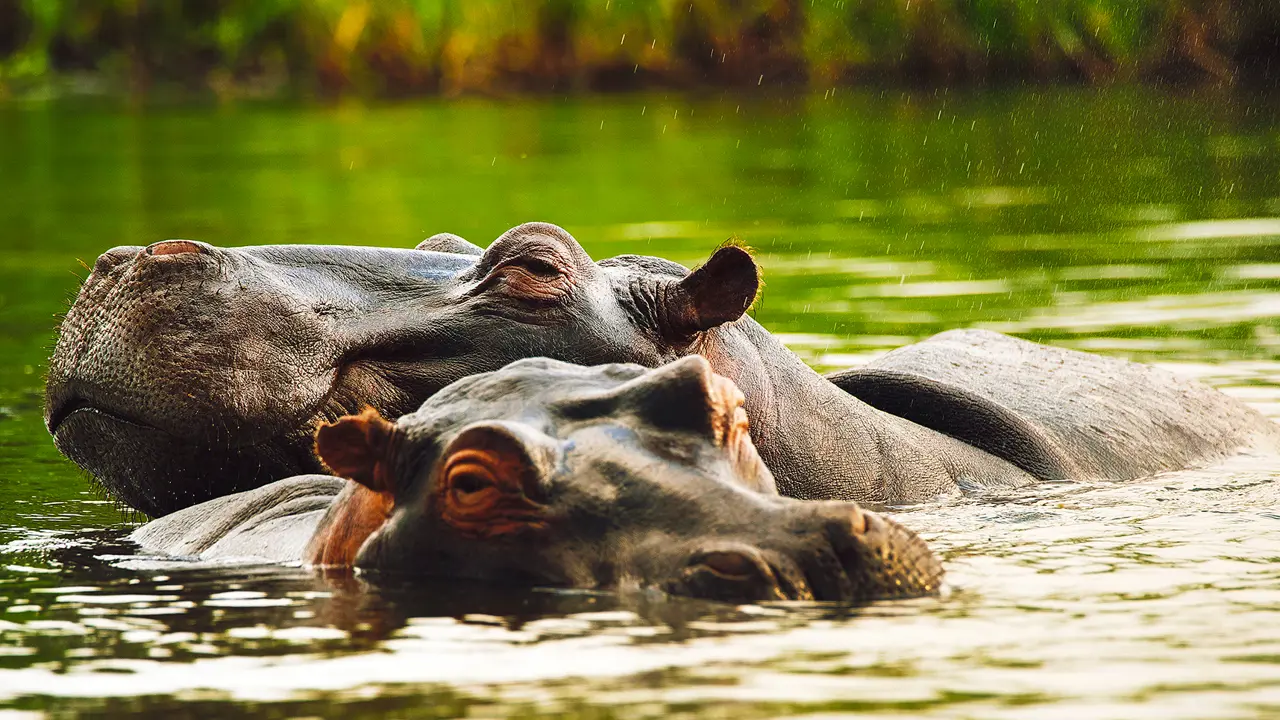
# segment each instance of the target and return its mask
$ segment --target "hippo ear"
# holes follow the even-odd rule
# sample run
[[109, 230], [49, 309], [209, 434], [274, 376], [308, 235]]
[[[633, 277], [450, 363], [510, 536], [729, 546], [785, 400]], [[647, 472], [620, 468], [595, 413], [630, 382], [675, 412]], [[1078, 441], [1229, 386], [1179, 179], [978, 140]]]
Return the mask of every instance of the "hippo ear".
[[366, 408], [359, 414], [340, 418], [335, 423], [322, 425], [316, 432], [315, 443], [316, 453], [327, 467], [336, 475], [355, 481], [376, 492], [393, 493], [394, 481], [391, 472], [392, 455], [400, 435], [394, 424], [384, 419], [372, 408]]
[[747, 311], [756, 299], [761, 283], [759, 269], [751, 255], [745, 248], [735, 245], [726, 245], [717, 250], [707, 262], [676, 284], [677, 291], [669, 298], [676, 306], [668, 309], [668, 327], [664, 328], [672, 339], [688, 338], [695, 334], [738, 319]]
[[458, 254], [476, 256], [481, 256], [485, 253], [482, 248], [457, 235], [450, 233], [439, 233], [424, 240], [416, 246], [415, 250], [422, 250]]

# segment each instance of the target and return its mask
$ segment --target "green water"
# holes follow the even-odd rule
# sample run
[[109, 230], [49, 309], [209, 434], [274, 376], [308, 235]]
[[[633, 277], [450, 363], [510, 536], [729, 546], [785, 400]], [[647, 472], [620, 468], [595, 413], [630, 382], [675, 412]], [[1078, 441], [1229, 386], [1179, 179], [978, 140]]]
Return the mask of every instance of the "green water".
[[950, 595], [851, 611], [810, 607], [727, 608], [709, 604], [463, 588], [374, 588], [293, 569], [183, 569], [136, 557], [119, 532], [131, 521], [56, 453], [41, 423], [42, 372], [59, 315], [97, 254], [109, 247], [183, 236], [222, 245], [310, 242], [411, 246], [433, 232], [452, 231], [481, 244], [523, 220], [549, 220], [568, 228], [596, 258], [636, 251], [695, 264], [731, 235], [756, 247], [768, 283], [755, 316], [819, 369], [841, 368], [946, 328], [979, 325], [1061, 345], [1155, 362], [1211, 383], [1280, 419], [1280, 98], [1110, 89], [911, 94], [894, 91], [774, 98], [626, 96], [593, 99], [302, 108], [265, 105], [143, 108], [103, 101], [0, 105], [0, 706], [62, 714], [254, 712], [266, 716], [355, 714], [628, 717], [708, 713], [742, 718], [837, 712], [937, 717], [1251, 717], [1280, 711], [1280, 460], [1260, 457], [1126, 485], [1052, 486], [1004, 499], [950, 500], [900, 513], [949, 559]]

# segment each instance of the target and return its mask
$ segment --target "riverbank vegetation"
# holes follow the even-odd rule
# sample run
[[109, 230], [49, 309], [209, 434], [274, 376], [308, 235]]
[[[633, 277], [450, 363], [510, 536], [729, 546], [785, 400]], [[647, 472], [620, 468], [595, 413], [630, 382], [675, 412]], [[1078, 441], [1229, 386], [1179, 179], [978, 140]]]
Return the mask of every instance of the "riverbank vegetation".
[[1280, 4], [1269, 0], [713, 0], [201, 0], [0, 0], [0, 94], [58, 85], [140, 93], [167, 87], [228, 95], [313, 94], [407, 95], [536, 91], [569, 92], [649, 87], [805, 85], [825, 87], [854, 82], [937, 83], [1024, 80], [1100, 83], [1129, 80], [1226, 83], [1274, 78], [1280, 71]]

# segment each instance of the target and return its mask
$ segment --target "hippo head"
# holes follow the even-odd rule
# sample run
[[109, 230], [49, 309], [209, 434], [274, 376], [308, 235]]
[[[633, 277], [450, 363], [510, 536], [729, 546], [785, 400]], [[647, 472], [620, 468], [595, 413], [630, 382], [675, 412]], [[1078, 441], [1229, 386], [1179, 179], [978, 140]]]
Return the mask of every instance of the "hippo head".
[[455, 383], [394, 424], [369, 411], [318, 428], [317, 451], [334, 472], [357, 482], [381, 501], [368, 502], [348, 493], [332, 507], [311, 545], [312, 563], [345, 564], [389, 573], [470, 578], [519, 584], [617, 590], [658, 589], [671, 593], [740, 602], [796, 599], [854, 601], [936, 592], [943, 571], [922, 540], [893, 521], [848, 502], [804, 501], [780, 497], [749, 436], [742, 395], [732, 381], [713, 373], [707, 361], [696, 354], [652, 370], [635, 365], [576, 366], [541, 358], [518, 361], [499, 371], [473, 376]]
[[311, 443], [315, 426], [369, 405], [391, 418], [409, 412], [451, 381], [526, 357], [547, 356], [578, 363], [629, 362], [653, 367], [692, 351], [701, 332], [742, 316], [759, 287], [756, 265], [743, 249], [726, 246], [695, 273], [657, 258], [626, 256], [595, 263], [569, 234], [552, 224], [528, 223], [506, 232], [485, 251], [453, 235], [434, 236], [413, 250], [325, 246], [268, 246], [225, 249], [183, 239], [112, 249], [100, 257], [61, 326], [48, 377], [45, 420], [59, 450], [90, 473], [116, 498], [152, 516], [293, 475], [321, 470]]

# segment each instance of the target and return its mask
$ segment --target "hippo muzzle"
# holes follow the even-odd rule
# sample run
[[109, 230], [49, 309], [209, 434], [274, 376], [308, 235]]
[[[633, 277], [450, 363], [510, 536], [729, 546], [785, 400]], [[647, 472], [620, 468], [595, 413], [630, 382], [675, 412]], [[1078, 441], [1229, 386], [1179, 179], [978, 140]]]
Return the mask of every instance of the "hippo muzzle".
[[[941, 568], [924, 541], [896, 521], [852, 504], [811, 502], [812, 507], [784, 502], [761, 527], [779, 528], [780, 532], [767, 532], [756, 543], [720, 540], [690, 548], [670, 559], [675, 568], [664, 573], [670, 578], [660, 586], [669, 593], [735, 602], [802, 601], [864, 602], [869, 600], [915, 596], [935, 591], [940, 586]], [[656, 555], [672, 553], [669, 549]]]
[[[97, 478], [113, 496], [153, 517], [214, 497], [259, 486], [282, 477], [319, 470], [310, 445], [314, 424], [356, 408], [357, 386], [344, 388], [339, 381], [362, 347], [362, 337], [378, 335], [376, 328], [360, 333], [369, 313], [384, 308], [387, 296], [413, 287], [426, 295], [444, 277], [471, 263], [467, 257], [417, 251], [302, 247], [218, 248], [189, 240], [170, 240], [143, 247], [119, 247], [102, 254], [65, 318], [50, 364], [46, 398], [46, 423], [58, 449]], [[373, 283], [359, 275], [368, 266], [395, 270]]]

